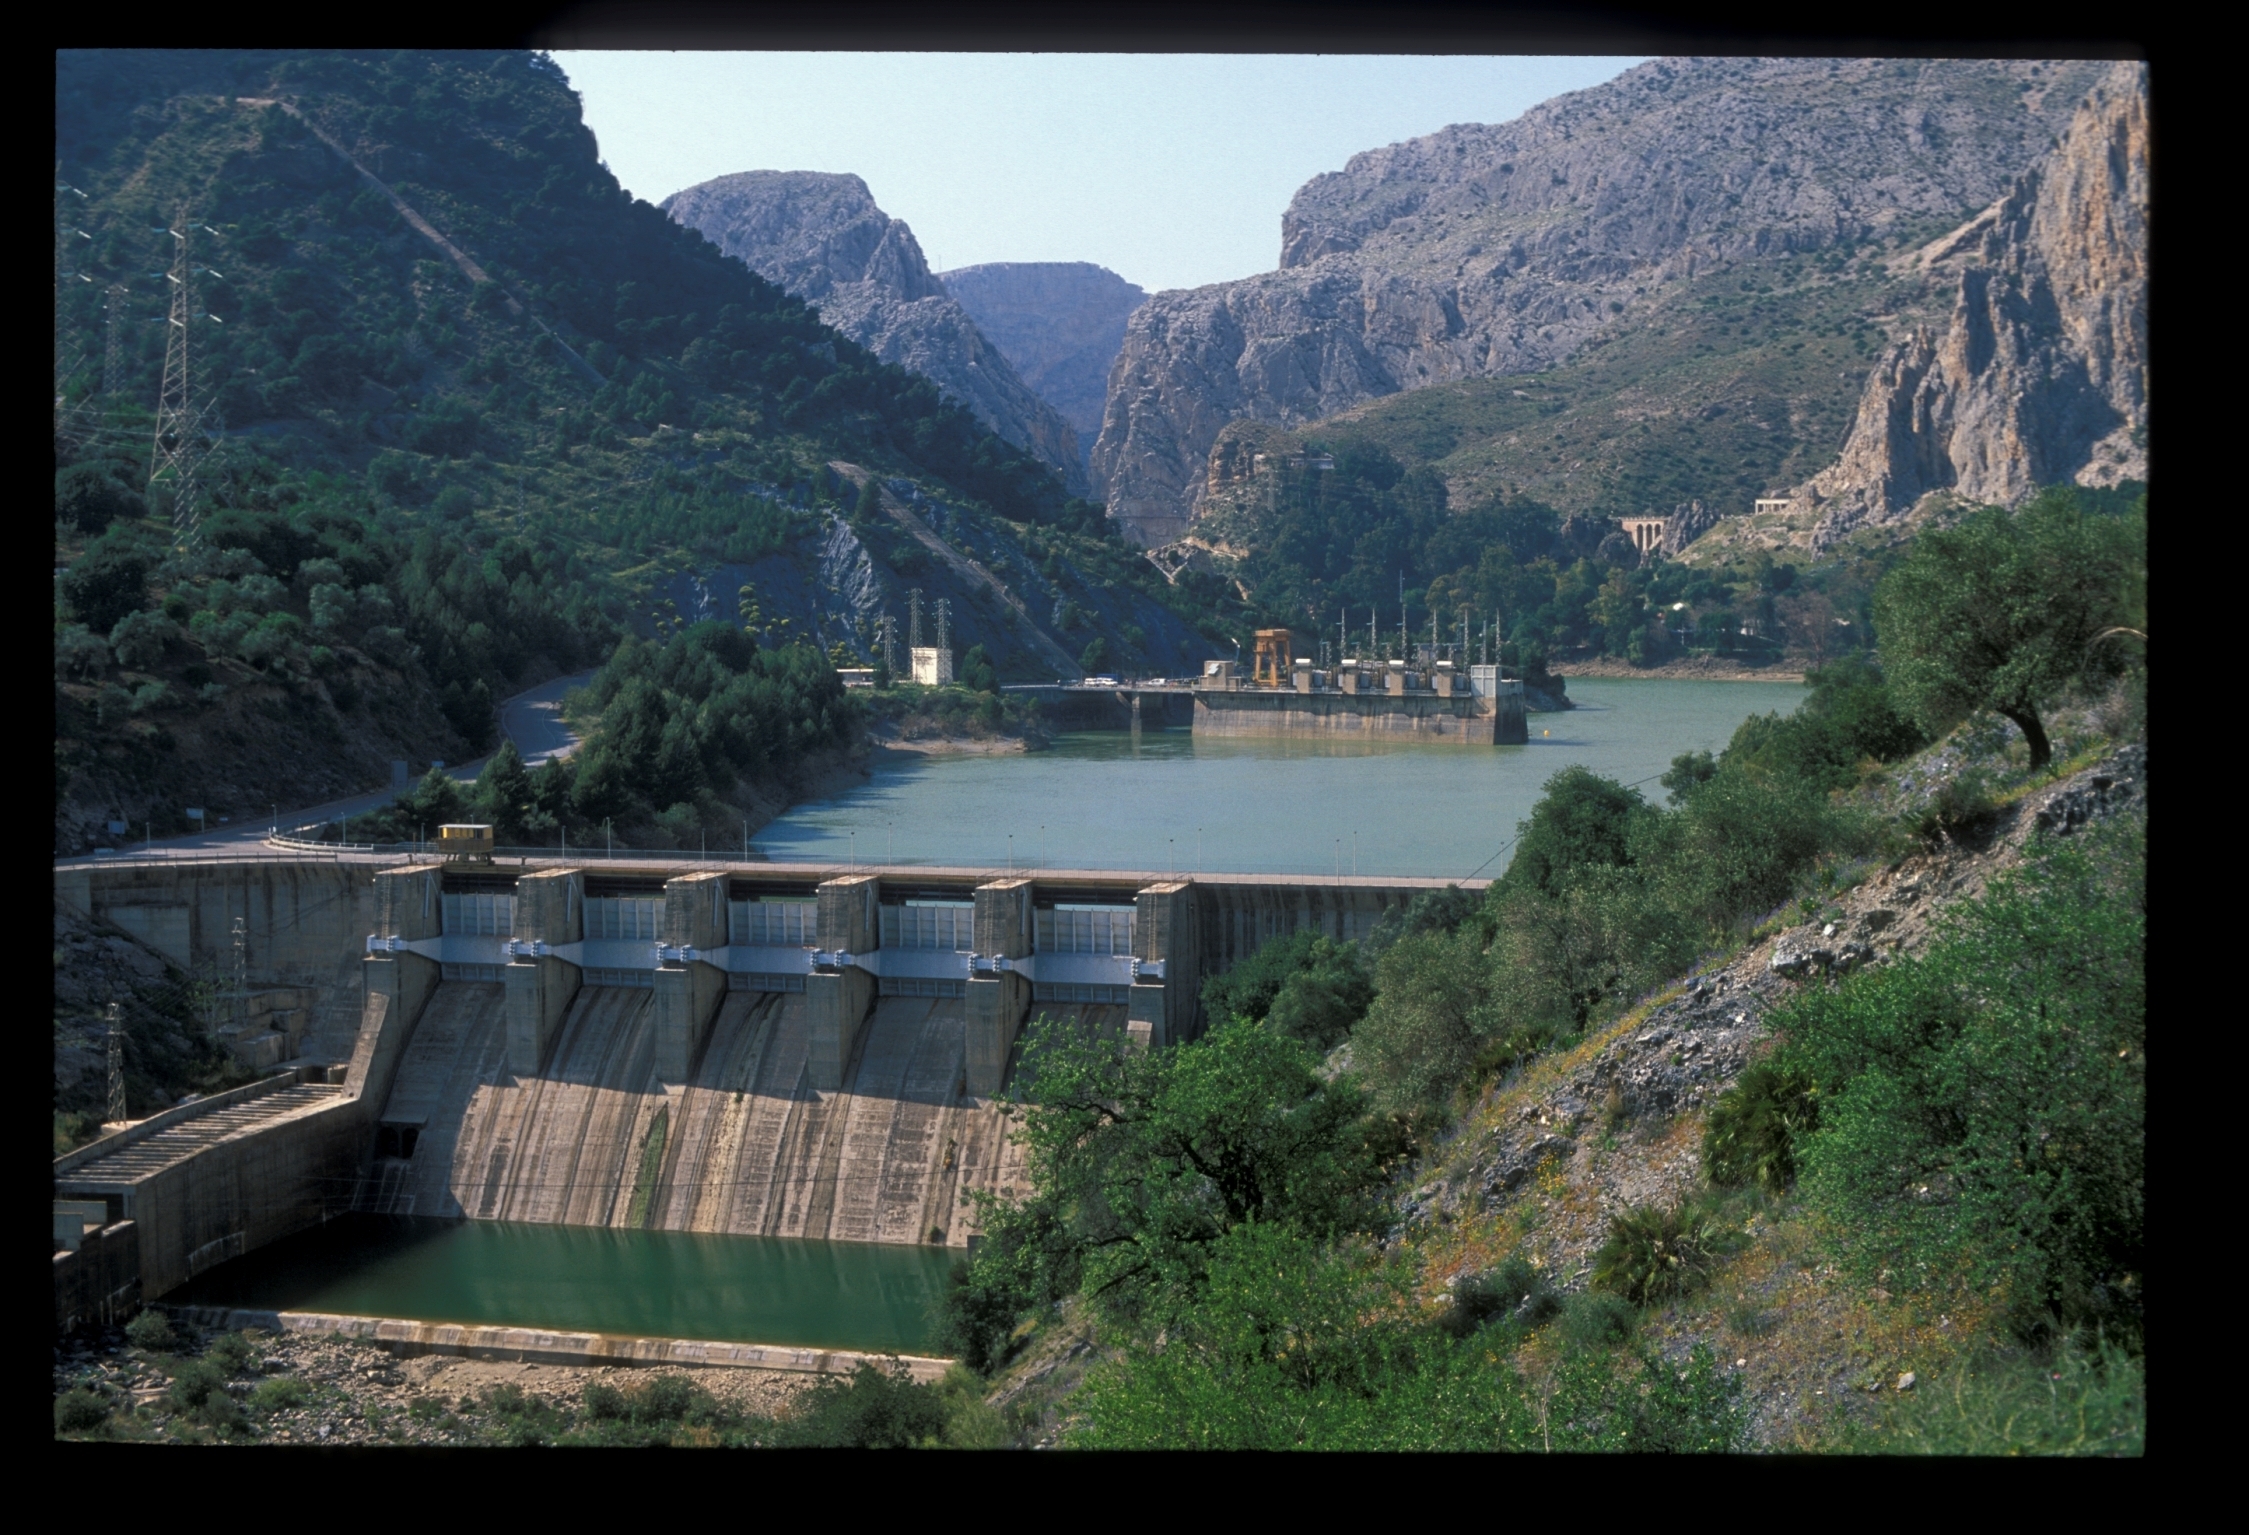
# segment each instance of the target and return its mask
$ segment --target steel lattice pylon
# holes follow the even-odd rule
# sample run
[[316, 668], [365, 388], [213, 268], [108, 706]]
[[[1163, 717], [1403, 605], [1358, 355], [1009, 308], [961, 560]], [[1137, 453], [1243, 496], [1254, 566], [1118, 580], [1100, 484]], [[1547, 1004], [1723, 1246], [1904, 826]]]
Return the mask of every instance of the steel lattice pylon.
[[192, 321], [202, 317], [193, 300], [195, 269], [191, 259], [192, 234], [197, 227], [184, 209], [169, 232], [174, 240], [173, 262], [167, 275], [171, 290], [164, 378], [157, 409], [149, 482], [149, 499], [158, 505], [168, 500], [176, 538], [183, 546], [195, 542], [198, 523], [196, 481], [207, 446], [209, 405], [196, 399], [190, 341]]
[[106, 332], [103, 377], [103, 395], [113, 398], [121, 393], [125, 383], [124, 326], [128, 289], [121, 283], [113, 283], [108, 287], [105, 307]]
[[111, 1001], [107, 1010], [107, 1088], [106, 1119], [112, 1123], [124, 1122], [128, 1117], [123, 1060], [123, 1034], [119, 1004]]

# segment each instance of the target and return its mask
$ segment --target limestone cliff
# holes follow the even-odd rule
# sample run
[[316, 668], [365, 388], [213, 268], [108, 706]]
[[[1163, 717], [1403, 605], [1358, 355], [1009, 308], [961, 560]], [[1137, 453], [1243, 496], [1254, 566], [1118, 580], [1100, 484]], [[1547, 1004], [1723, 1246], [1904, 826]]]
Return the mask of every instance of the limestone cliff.
[[2023, 61], [1663, 59], [1542, 105], [1504, 125], [1463, 125], [1354, 157], [1343, 171], [1314, 178], [1284, 215], [1280, 270], [1236, 282], [1154, 296], [1129, 322], [1092, 456], [1093, 482], [1122, 521], [1152, 542], [1182, 531], [1204, 481], [1208, 450], [1225, 424], [1246, 417], [1296, 426], [1386, 394], [1452, 380], [1544, 370], [1638, 318], [1665, 287], [1735, 261], [1856, 244], [1987, 206], [2048, 146], [2104, 65]]
[[1951, 319], [1941, 336], [1923, 328], [1894, 346], [1868, 380], [1854, 428], [1839, 461], [1814, 479], [1811, 488], [1830, 499], [1814, 537], [1815, 547], [1829, 547], [1857, 528], [1896, 521], [1931, 491], [1950, 491], [1970, 501], [2013, 505], [2053, 482], [2110, 485], [2147, 476], [2148, 91], [2144, 65], [2115, 65], [2086, 98], [2061, 143], [1987, 212], [1915, 257], [1925, 269], [1957, 268], [1959, 288]]
[[1084, 455], [1068, 422], [1030, 387], [932, 273], [909, 226], [883, 213], [859, 176], [807, 172], [756, 171], [720, 177], [677, 193], [661, 205], [667, 214], [818, 310], [823, 320], [881, 358], [926, 376], [993, 431], [1053, 467], [1073, 494], [1085, 494]]
[[939, 279], [1032, 389], [1055, 408], [1074, 430], [1087, 461], [1101, 425], [1109, 371], [1122, 345], [1126, 323], [1147, 296], [1142, 289], [1097, 264], [1076, 263], [993, 263], [939, 273]]

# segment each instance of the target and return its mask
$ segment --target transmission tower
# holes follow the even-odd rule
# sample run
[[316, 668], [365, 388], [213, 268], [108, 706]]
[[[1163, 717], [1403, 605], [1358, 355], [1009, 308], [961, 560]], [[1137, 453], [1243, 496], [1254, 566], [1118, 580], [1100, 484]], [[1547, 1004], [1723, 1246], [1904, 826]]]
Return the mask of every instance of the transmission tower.
[[233, 970], [233, 989], [232, 1014], [237, 1027], [247, 1022], [248, 1013], [248, 995], [246, 979], [247, 935], [245, 918], [237, 915], [232, 924]]
[[941, 651], [950, 650], [949, 621], [949, 599], [941, 598], [936, 602], [936, 648]]
[[112, 1001], [107, 1008], [107, 1099], [105, 1117], [111, 1123], [124, 1122], [128, 1116], [124, 1073], [123, 1036], [119, 1004]]
[[893, 675], [897, 672], [895, 653], [896, 627], [895, 618], [886, 610], [878, 620], [878, 644], [884, 668]]
[[206, 434], [216, 426], [216, 415], [208, 400], [198, 396], [190, 332], [194, 321], [214, 318], [198, 309], [194, 297], [195, 278], [201, 274], [220, 275], [192, 262], [192, 235], [201, 228], [184, 209], [169, 232], [174, 242], [173, 260], [167, 278], [171, 286], [165, 370], [156, 417], [149, 486], [151, 502], [160, 504], [169, 499], [175, 536], [182, 545], [193, 545], [197, 532], [197, 474], [208, 451]]
[[122, 393], [125, 381], [124, 328], [126, 301], [129, 290], [121, 283], [112, 283], [106, 292], [106, 330], [103, 378], [103, 395], [113, 400]]
[[923, 647], [922, 624], [922, 593], [920, 588], [912, 588], [908, 594], [909, 616], [909, 648], [918, 649]]

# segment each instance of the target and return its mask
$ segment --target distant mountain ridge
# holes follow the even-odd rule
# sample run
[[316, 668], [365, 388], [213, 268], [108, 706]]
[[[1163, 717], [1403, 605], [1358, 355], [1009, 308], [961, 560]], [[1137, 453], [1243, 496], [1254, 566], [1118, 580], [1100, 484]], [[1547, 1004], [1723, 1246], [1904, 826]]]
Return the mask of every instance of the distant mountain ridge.
[[1128, 319], [1148, 297], [1145, 291], [1105, 268], [1086, 262], [990, 263], [940, 273], [937, 280], [966, 308], [984, 335], [1010, 360], [1025, 383], [1056, 408], [1076, 433], [1086, 462], [1100, 430], [1110, 368], [1120, 352]]
[[813, 172], [752, 171], [712, 179], [674, 194], [660, 205], [665, 213], [819, 311], [823, 320], [884, 360], [928, 377], [1000, 437], [1032, 453], [1055, 470], [1073, 495], [1086, 493], [1084, 456], [1069, 422], [1028, 385], [930, 269], [909, 225], [882, 212], [861, 177]]
[[1496, 125], [1465, 125], [1367, 153], [1304, 186], [1284, 216], [1281, 268], [1254, 278], [1153, 297], [1130, 321], [1092, 456], [1095, 489], [1135, 535], [1154, 543], [1183, 532], [1201, 497], [1210, 449], [1228, 423], [1248, 419], [1292, 427], [1427, 384], [1548, 370], [1633, 321], [1670, 289], [1736, 263], [1850, 245], [1903, 226], [1954, 220], [2002, 195], [2054, 140], [2105, 66], [2096, 62], [1664, 58]]

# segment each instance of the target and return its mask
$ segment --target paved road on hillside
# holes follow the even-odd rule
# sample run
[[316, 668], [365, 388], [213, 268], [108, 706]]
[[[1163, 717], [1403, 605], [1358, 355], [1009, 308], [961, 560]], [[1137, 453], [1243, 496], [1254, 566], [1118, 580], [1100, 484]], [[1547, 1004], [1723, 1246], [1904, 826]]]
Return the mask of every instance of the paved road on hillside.
[[[118, 852], [139, 855], [208, 857], [214, 852], [255, 849], [277, 827], [297, 827], [369, 813], [393, 801], [397, 791], [388, 787], [316, 806], [292, 808], [195, 833], [148, 842], [143, 839], [124, 838]], [[499, 709], [502, 729], [530, 766], [539, 766], [551, 757], [567, 757], [582, 743], [560, 718], [560, 700], [569, 690], [586, 685], [594, 673], [588, 671], [552, 680], [503, 701]], [[448, 776], [462, 783], [474, 782], [488, 758], [447, 767]], [[99, 854], [56, 860], [56, 866], [107, 861]]]

